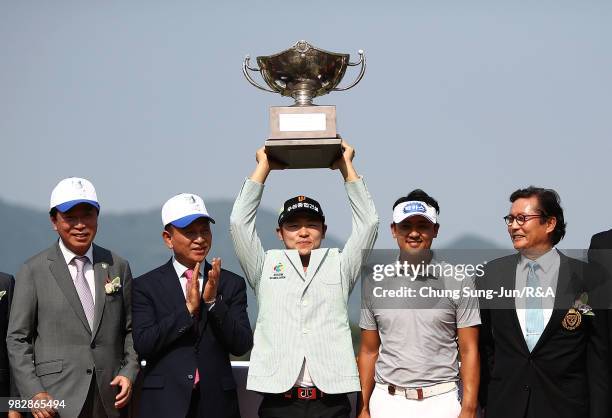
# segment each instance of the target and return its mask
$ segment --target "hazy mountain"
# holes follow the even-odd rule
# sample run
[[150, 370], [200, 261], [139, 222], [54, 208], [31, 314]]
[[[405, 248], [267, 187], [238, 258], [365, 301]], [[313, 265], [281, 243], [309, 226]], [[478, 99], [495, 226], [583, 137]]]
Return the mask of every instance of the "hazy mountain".
[[500, 249], [504, 248], [493, 241], [474, 234], [464, 234], [456, 239], [452, 240], [443, 246], [446, 249], [473, 250], [472, 249], [482, 250], [485, 249]]

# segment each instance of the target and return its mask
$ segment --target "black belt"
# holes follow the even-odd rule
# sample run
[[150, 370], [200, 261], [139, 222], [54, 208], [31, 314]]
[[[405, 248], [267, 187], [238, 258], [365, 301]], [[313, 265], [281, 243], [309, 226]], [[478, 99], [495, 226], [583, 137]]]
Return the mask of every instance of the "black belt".
[[277, 395], [287, 399], [312, 400], [320, 399], [325, 396], [329, 396], [315, 387], [293, 387], [289, 391]]

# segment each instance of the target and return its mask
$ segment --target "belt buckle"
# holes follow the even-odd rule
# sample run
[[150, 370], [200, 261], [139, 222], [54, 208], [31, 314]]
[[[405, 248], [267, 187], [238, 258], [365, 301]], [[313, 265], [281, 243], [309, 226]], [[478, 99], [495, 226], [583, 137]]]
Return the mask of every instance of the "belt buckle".
[[298, 388], [298, 397], [299, 399], [312, 400], [316, 399], [316, 392], [314, 388]]

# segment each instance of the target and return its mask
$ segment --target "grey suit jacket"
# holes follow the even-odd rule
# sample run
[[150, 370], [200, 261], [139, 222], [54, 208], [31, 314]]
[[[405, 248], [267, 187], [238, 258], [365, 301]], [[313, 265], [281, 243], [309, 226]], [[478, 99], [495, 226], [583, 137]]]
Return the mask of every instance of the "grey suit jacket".
[[[131, 288], [132, 276], [127, 262], [104, 248], [93, 245], [93, 257], [95, 285], [95, 310], [93, 331], [89, 326], [67, 265], [57, 243], [26, 261], [17, 274], [7, 336], [7, 344], [12, 371], [22, 398], [29, 399], [38, 393], [46, 391], [55, 399], [65, 401], [65, 408], [59, 412], [62, 417], [77, 417], [84, 403], [94, 373], [101, 398], [108, 416], [119, 416], [119, 411], [113, 407], [118, 389], [110, 386], [111, 380], [117, 375], [125, 376], [134, 382], [138, 369], [136, 354], [133, 347], [131, 323]], [[105, 294], [105, 282], [120, 276], [122, 286], [115, 294]]]

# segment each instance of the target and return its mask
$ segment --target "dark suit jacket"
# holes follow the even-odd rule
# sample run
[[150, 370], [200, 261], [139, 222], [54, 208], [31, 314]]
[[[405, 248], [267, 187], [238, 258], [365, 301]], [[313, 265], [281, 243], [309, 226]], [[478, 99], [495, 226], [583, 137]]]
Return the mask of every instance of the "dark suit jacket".
[[592, 236], [590, 245], [589, 249], [612, 249], [612, 229], [601, 232], [596, 234]]
[[[591, 239], [588, 255], [590, 264], [591, 262], [604, 271], [605, 282], [601, 288], [600, 294], [605, 297], [601, 304], [608, 308], [609, 334], [609, 341], [612, 346], [612, 229], [595, 234]], [[610, 378], [612, 382], [612, 360], [610, 363]]]
[[[196, 366], [200, 375], [200, 417], [213, 418], [231, 418], [240, 417], [237, 395], [230, 362], [229, 354], [242, 355], [251, 349], [253, 342], [252, 333], [246, 310], [247, 305], [246, 288], [244, 278], [225, 270], [221, 271], [216, 303], [209, 312], [202, 303], [200, 317], [197, 321], [190, 317], [178, 277], [171, 260], [164, 265], [134, 280], [133, 305], [134, 343], [141, 360], [146, 362], [139, 408], [139, 417], [185, 417], [192, 393]], [[205, 285], [211, 265], [206, 262], [203, 273]]]
[[[11, 301], [12, 300], [14, 285], [14, 280], [13, 276], [4, 273], [0, 273], [0, 292], [5, 292], [0, 298], [0, 385], [0, 397], [9, 397], [13, 391], [11, 389], [11, 375], [9, 365], [8, 354], [6, 344], [5, 345], [8, 324]], [[6, 416], [6, 412], [0, 412], [0, 417]]]
[[[11, 366], [18, 390], [23, 398], [30, 399], [36, 394], [46, 390], [55, 400], [64, 400], [66, 407], [59, 413], [64, 417], [76, 417], [84, 404], [94, 372], [99, 393], [107, 415], [111, 417], [119, 416], [121, 411], [114, 408], [115, 397], [119, 390], [109, 384], [115, 376], [122, 375], [134, 382], [137, 372], [137, 357], [133, 347], [131, 323], [131, 272], [127, 262], [104, 248], [93, 245], [93, 266], [95, 282], [95, 311], [92, 330], [89, 325], [60, 246], [56, 243], [51, 247], [27, 260], [17, 274], [7, 336], [7, 344]], [[111, 294], [104, 293], [106, 280], [120, 277], [121, 289]]]
[[[592, 236], [588, 254], [589, 262], [602, 269], [605, 278], [603, 286], [608, 292], [612, 290], [611, 281], [612, 283], [612, 230], [601, 232]], [[607, 308], [612, 308], [611, 297], [610, 297], [603, 301]]]
[[[606, 332], [607, 316], [603, 312], [595, 311], [595, 316], [582, 315], [582, 324], [574, 330], [567, 330], [562, 325], [563, 318], [581, 292], [590, 290], [592, 277], [587, 264], [560, 254], [561, 259], [554, 308], [550, 319], [532, 353], [528, 350], [515, 309], [482, 309], [481, 314], [482, 319], [481, 340], [482, 377], [481, 382], [481, 402], [486, 408], [488, 418], [537, 418], [541, 417], [570, 418], [609, 418], [608, 402], [611, 395], [607, 371], [609, 356]], [[495, 260], [487, 264], [484, 276], [479, 279], [479, 287], [515, 289], [516, 268], [519, 258], [518, 254]], [[491, 301], [482, 301], [484, 307]]]

